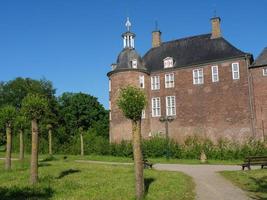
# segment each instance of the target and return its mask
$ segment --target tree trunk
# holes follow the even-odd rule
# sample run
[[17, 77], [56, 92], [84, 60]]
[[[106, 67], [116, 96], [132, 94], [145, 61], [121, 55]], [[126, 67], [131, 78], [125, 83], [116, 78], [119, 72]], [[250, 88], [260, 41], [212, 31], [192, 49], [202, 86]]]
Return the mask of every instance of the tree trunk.
[[20, 151], [19, 158], [21, 161], [24, 160], [24, 137], [23, 130], [19, 130], [20, 145]]
[[49, 142], [49, 155], [52, 155], [52, 130], [50, 129], [48, 130]]
[[6, 143], [6, 155], [5, 168], [6, 170], [10, 170], [11, 168], [11, 156], [12, 140], [11, 128], [12, 127], [8, 126], [6, 128], [6, 138], [7, 136]]
[[133, 121], [132, 124], [133, 145], [134, 162], [135, 172], [136, 190], [136, 198], [137, 200], [141, 200], [143, 198], [144, 194], [144, 184], [143, 165], [143, 157], [141, 147], [141, 122], [140, 120], [138, 121]]
[[32, 184], [36, 184], [38, 180], [38, 127], [37, 120], [32, 120], [32, 147], [31, 164], [30, 179], [30, 183]]
[[81, 149], [81, 156], [84, 156], [84, 145], [83, 138], [83, 134], [81, 131], [80, 135], [80, 139]]

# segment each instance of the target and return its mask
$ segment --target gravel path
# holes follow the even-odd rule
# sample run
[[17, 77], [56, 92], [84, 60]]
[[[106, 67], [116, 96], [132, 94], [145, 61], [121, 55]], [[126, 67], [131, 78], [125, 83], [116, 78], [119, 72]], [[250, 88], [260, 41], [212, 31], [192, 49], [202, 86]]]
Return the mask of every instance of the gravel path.
[[220, 171], [233, 170], [241, 170], [241, 166], [221, 165], [196, 165], [174, 164], [155, 164], [152, 168], [159, 170], [175, 171], [179, 171], [183, 172], [187, 174], [193, 178], [196, 185], [196, 199], [199, 200], [247, 200], [251, 199], [246, 194], [246, 193], [239, 188], [235, 186], [229, 181], [224, 178], [216, 172]]

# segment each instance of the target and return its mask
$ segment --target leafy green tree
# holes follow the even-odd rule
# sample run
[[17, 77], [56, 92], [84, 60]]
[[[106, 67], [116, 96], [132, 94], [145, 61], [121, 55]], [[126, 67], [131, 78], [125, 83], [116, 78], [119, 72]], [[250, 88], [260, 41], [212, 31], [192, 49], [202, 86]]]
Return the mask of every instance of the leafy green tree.
[[[87, 94], [81, 93], [65, 93], [59, 98], [60, 108], [60, 115], [63, 120], [62, 124], [64, 124], [66, 128], [68, 135], [63, 138], [73, 138], [77, 132], [80, 136], [81, 151], [81, 155], [83, 155], [83, 133], [93, 126], [97, 122], [108, 116], [107, 112], [102, 105], [98, 102], [97, 98]], [[103, 124], [104, 123], [108, 124], [108, 122], [104, 120]], [[106, 131], [105, 129], [101, 131]]]
[[32, 132], [32, 147], [31, 164], [30, 183], [32, 184], [36, 184], [38, 180], [38, 123], [40, 120], [45, 114], [48, 108], [48, 101], [39, 95], [33, 94], [29, 94], [23, 99], [22, 104], [22, 111], [25, 115], [27, 118], [31, 120]]
[[21, 114], [17, 116], [15, 122], [15, 126], [19, 133], [20, 148], [19, 151], [19, 158], [21, 161], [24, 160], [24, 132], [26, 128], [28, 128], [29, 123], [28, 122], [28, 121], [25, 116], [24, 116]]
[[127, 87], [121, 89], [117, 102], [117, 103], [119, 107], [122, 111], [125, 117], [131, 120], [132, 122], [133, 151], [134, 157], [135, 170], [136, 190], [136, 198], [139, 200], [143, 199], [144, 193], [144, 186], [143, 163], [143, 159], [141, 145], [141, 122], [142, 110], [145, 108], [146, 104], [146, 97], [143, 91], [135, 87], [131, 86], [127, 86]]
[[22, 100], [29, 94], [36, 94], [40, 95], [49, 100], [55, 98], [54, 96], [55, 94], [55, 90], [51, 82], [45, 79], [40, 80], [36, 80], [28, 78], [23, 78], [19, 77], [15, 79], [4, 83], [0, 83], [0, 105], [7, 104], [13, 105], [17, 108], [21, 107]]
[[6, 170], [10, 170], [11, 168], [11, 160], [12, 142], [12, 130], [13, 128], [16, 115], [16, 111], [15, 107], [9, 105], [5, 105], [7, 106], [2, 107], [0, 111], [0, 117], [1, 123], [5, 125], [6, 131], [6, 153], [5, 168]]

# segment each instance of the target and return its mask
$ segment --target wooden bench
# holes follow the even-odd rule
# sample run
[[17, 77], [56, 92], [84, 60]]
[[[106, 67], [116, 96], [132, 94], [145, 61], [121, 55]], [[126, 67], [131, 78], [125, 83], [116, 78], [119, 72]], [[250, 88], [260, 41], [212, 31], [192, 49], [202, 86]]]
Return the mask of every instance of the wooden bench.
[[254, 165], [261, 166], [262, 170], [264, 166], [267, 166], [267, 156], [249, 156], [251, 157], [246, 157], [243, 164], [241, 164], [242, 168], [243, 171], [246, 167], [250, 170], [252, 165]]

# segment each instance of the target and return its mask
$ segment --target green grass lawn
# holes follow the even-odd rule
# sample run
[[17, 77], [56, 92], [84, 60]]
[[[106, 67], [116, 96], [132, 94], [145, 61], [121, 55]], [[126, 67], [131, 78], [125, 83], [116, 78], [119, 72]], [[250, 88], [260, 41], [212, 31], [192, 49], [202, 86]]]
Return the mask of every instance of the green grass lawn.
[[226, 171], [220, 172], [224, 177], [228, 179], [241, 188], [246, 191], [249, 192], [250, 196], [254, 199], [262, 200], [266, 200], [267, 198], [267, 169], [258, 169], [260, 170], [232, 171]]
[[[61, 156], [57, 156], [57, 160], [40, 162], [39, 173], [40, 183], [35, 187], [29, 186], [29, 162], [28, 157], [24, 163], [17, 161], [12, 161], [12, 169], [9, 173], [4, 170], [4, 161], [0, 161], [0, 200], [47, 199], [58, 199], [83, 200], [87, 199], [98, 200], [124, 200], [134, 199], [135, 188], [134, 181], [134, 171], [133, 166], [103, 165], [98, 164], [78, 163], [74, 161], [75, 157], [68, 156], [67, 160], [63, 160]], [[189, 200], [194, 199], [194, 184], [191, 178], [183, 173], [158, 171], [152, 170], [145, 170], [146, 199], [165, 200]]]
[[[93, 155], [86, 155], [82, 157], [83, 156], [73, 155], [67, 155], [68, 159], [75, 160], [90, 160], [101, 161], [120, 162], [133, 162], [132, 158], [126, 157], [122, 157]], [[164, 158], [148, 158], [149, 161], [153, 163], [158, 163], [177, 164], [201, 164], [200, 161], [201, 160], [193, 159], [167, 159], [163, 157]], [[243, 163], [243, 161], [241, 160], [207, 160], [209, 161], [205, 164], [212, 164], [216, 165], [220, 164], [227, 165], [235, 165]], [[0, 152], [0, 157], [4, 158], [5, 156], [5, 152]], [[66, 155], [55, 155], [55, 157], [61, 158], [65, 156]], [[14, 158], [18, 158], [18, 154], [14, 153], [12, 156]], [[47, 157], [47, 155], [41, 155], [40, 158]], [[28, 155], [27, 153], [26, 157], [30, 157], [29, 153]]]

